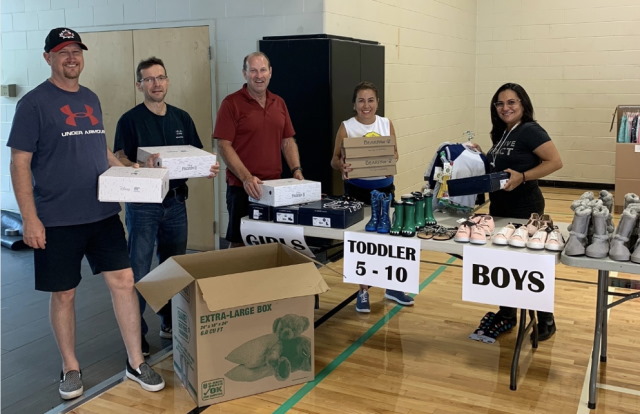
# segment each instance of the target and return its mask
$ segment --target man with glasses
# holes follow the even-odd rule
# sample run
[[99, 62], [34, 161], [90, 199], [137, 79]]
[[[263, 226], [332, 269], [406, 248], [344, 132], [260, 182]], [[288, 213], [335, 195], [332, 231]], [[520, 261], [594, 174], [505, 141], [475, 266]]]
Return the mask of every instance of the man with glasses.
[[[76, 327], [75, 299], [76, 289], [81, 280], [81, 260], [86, 257], [94, 274], [101, 273], [110, 292], [115, 314], [127, 352], [126, 376], [137, 382], [147, 391], [160, 391], [166, 383], [145, 361], [140, 351], [140, 325], [134, 279], [127, 251], [124, 230], [118, 215], [120, 208], [119, 203], [100, 203], [97, 198], [98, 176], [112, 166], [123, 166], [107, 147], [99, 98], [90, 90], [78, 83], [84, 64], [83, 50], [88, 50], [77, 32], [67, 28], [54, 28], [46, 38], [43, 57], [51, 69], [51, 77], [23, 96], [17, 104], [7, 145], [11, 148], [11, 175], [14, 191], [23, 219], [23, 236], [25, 243], [34, 249], [35, 289], [51, 293], [49, 313], [53, 331], [62, 359], [59, 392], [62, 399], [78, 398], [83, 392], [82, 371], [75, 349]], [[43, 354], [33, 358], [48, 358]]]
[[[119, 119], [116, 130], [114, 148], [115, 155], [127, 166], [136, 162], [138, 147], [181, 145], [191, 145], [198, 148], [203, 147], [192, 119], [187, 112], [165, 102], [169, 81], [163, 61], [155, 57], [151, 57], [140, 62], [136, 70], [136, 87], [144, 96], [144, 101], [127, 112]], [[129, 235], [128, 245], [135, 281], [138, 281], [150, 271], [153, 257], [154, 247], [157, 243], [157, 256], [160, 264], [171, 256], [186, 254], [188, 231], [186, 204], [188, 189], [185, 179], [172, 179], [170, 183], [170, 188], [162, 203], [125, 203], [125, 221]], [[171, 303], [169, 302], [158, 313], [161, 319], [160, 338], [172, 339]], [[143, 355], [149, 355], [149, 345], [145, 337], [148, 327], [143, 315], [147, 302], [139, 295], [142, 330], [141, 344]], [[146, 166], [153, 167], [160, 154], [153, 154], [146, 162]], [[211, 166], [209, 179], [213, 177], [219, 172], [219, 163]]]

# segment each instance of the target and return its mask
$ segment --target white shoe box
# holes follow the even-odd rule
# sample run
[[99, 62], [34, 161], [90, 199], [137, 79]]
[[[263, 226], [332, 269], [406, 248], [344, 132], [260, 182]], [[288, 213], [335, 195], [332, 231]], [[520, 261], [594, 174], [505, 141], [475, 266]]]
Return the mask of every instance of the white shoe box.
[[167, 169], [151, 168], [112, 167], [99, 176], [98, 191], [98, 200], [102, 202], [129, 202], [152, 203], [161, 203], [168, 192], [169, 186], [169, 179]]
[[306, 180], [298, 180], [294, 178], [286, 178], [288, 179], [264, 180], [262, 186], [262, 196], [259, 200], [249, 197], [249, 201], [276, 207], [305, 203], [321, 199], [321, 182]]
[[176, 179], [206, 177], [210, 176], [210, 167], [216, 163], [216, 155], [190, 145], [176, 145], [172, 146], [139, 147], [137, 154], [138, 163], [145, 163], [149, 156], [157, 153], [161, 155], [156, 161], [156, 167], [166, 168], [169, 172], [169, 179]]

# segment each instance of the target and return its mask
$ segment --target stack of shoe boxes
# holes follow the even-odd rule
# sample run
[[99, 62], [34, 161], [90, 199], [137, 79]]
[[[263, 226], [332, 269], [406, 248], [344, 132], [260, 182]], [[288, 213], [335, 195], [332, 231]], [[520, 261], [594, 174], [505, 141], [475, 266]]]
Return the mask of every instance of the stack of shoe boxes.
[[357, 178], [396, 175], [395, 145], [396, 145], [395, 137], [391, 136], [379, 136], [377, 137], [347, 138], [343, 140], [343, 145], [342, 149], [345, 159], [345, 163], [350, 164], [353, 169], [349, 174], [349, 178]]

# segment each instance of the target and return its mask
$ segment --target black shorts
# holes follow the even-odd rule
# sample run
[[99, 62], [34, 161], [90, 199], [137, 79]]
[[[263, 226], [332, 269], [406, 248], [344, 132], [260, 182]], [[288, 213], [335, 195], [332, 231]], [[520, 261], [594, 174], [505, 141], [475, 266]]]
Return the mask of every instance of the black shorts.
[[123, 225], [117, 214], [97, 222], [79, 225], [51, 227], [45, 228], [46, 240], [46, 249], [34, 249], [35, 279], [35, 290], [53, 292], [71, 290], [79, 285], [81, 278], [81, 261], [86, 256], [94, 275], [105, 271], [114, 271], [129, 268], [130, 264]]
[[240, 227], [241, 223], [241, 219], [249, 214], [249, 199], [247, 194], [243, 187], [240, 187], [228, 185], [226, 192], [226, 201], [229, 218], [227, 230], [225, 239], [230, 242], [239, 243], [243, 243]]

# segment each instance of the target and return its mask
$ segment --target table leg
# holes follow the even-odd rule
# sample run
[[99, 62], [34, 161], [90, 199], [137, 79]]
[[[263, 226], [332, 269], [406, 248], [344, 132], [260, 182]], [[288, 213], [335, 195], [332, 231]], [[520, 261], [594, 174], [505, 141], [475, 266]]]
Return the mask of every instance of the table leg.
[[598, 285], [596, 311], [596, 315], [593, 347], [591, 361], [591, 368], [589, 386], [589, 394], [588, 409], [595, 409], [597, 398], [596, 390], [599, 362], [599, 357], [603, 335], [603, 329], [606, 310], [606, 300], [608, 289], [608, 283], [609, 275], [608, 271], [602, 270], [598, 270]]
[[603, 286], [605, 286], [602, 293], [603, 306], [602, 311], [602, 322], [601, 320], [602, 332], [600, 342], [601, 343], [600, 360], [602, 362], [606, 362], [607, 358], [607, 345], [608, 319], [607, 315], [608, 309], [608, 292], [610, 280], [609, 277], [609, 271], [603, 271], [603, 276], [605, 279], [603, 282]]
[[517, 388], [517, 378], [519, 362], [519, 358], [522, 346], [526, 332], [526, 320], [527, 310], [521, 308], [520, 313], [520, 319], [519, 323], [518, 328], [517, 338], [512, 361], [510, 376], [510, 389], [515, 391]]

